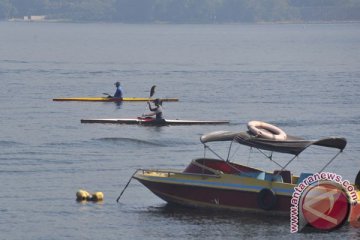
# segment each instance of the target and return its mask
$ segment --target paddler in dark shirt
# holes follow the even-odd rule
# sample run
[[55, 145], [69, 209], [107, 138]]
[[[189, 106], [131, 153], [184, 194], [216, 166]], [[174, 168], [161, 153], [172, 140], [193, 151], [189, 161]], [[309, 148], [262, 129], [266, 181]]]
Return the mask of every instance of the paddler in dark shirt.
[[155, 99], [154, 102], [155, 107], [152, 107], [150, 102], [148, 101], [149, 110], [152, 112], [144, 115], [145, 116], [150, 117], [155, 115], [156, 117], [156, 121], [165, 121], [165, 119], [163, 117], [163, 111], [161, 101], [160, 99]]
[[122, 98], [123, 93], [122, 89], [120, 85], [120, 82], [116, 82], [114, 85], [116, 86], [116, 91], [113, 97], [116, 98]]

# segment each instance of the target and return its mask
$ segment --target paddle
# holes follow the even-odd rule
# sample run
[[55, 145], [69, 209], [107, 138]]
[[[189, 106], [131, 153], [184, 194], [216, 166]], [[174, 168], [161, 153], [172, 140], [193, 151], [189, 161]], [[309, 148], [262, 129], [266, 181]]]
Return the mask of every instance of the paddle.
[[155, 91], [156, 85], [154, 85], [151, 87], [150, 94], [150, 98], [154, 95]]
[[107, 93], [102, 93], [105, 95], [109, 97], [109, 98], [113, 98], [113, 96]]
[[[155, 93], [155, 91], [156, 85], [154, 85], [151, 87], [150, 94], [149, 98], [153, 98], [152, 97]], [[145, 112], [147, 108], [146, 106], [144, 112], [142, 115], [143, 117], [145, 114]]]

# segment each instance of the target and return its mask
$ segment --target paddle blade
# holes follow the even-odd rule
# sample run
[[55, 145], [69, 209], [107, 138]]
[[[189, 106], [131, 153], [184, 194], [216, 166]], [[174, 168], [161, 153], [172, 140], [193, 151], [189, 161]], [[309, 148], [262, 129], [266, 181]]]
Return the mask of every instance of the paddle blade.
[[113, 96], [107, 93], [103, 93], [104, 96], [105, 94], [108, 98], [112, 98]]
[[155, 86], [154, 84], [151, 88], [150, 94], [150, 98], [154, 95], [155, 91], [156, 84]]

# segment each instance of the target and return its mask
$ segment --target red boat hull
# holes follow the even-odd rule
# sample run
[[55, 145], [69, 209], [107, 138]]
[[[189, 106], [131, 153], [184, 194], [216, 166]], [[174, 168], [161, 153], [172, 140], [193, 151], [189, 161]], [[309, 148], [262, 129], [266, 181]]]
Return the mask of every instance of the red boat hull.
[[276, 197], [276, 202], [272, 209], [269, 211], [262, 209], [259, 205], [259, 193], [255, 192], [207, 187], [194, 186], [175, 184], [171, 184], [160, 182], [149, 181], [134, 177], [156, 195], [168, 203], [179, 204], [184, 206], [216, 208], [234, 210], [256, 210], [266, 212], [275, 212], [289, 214], [290, 210], [290, 202], [291, 198], [290, 196], [278, 195]]

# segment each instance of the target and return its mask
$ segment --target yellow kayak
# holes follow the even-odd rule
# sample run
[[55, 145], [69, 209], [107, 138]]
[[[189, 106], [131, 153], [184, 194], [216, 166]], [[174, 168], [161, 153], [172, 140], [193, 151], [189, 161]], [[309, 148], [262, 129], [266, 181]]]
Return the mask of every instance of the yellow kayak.
[[[141, 102], [152, 101], [156, 100], [153, 98], [149, 98], [131, 97], [117, 98], [109, 97], [73, 97], [69, 98], [54, 98], [53, 101], [78, 101], [97, 102], [120, 102], [125, 101], [136, 102]], [[180, 101], [176, 98], [160, 98], [161, 101], [166, 102], [175, 102]]]

